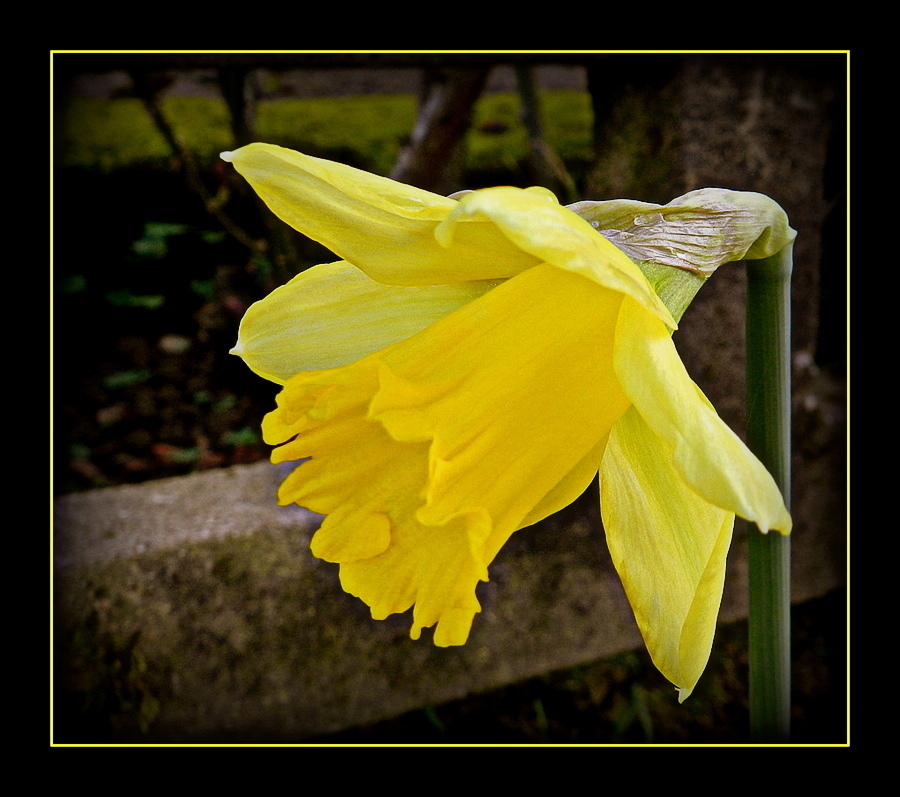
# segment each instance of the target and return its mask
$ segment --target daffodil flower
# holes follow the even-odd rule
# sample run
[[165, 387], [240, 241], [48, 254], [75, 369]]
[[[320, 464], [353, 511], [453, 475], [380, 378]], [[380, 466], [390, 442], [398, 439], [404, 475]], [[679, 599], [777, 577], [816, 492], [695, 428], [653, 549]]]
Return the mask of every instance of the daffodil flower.
[[573, 502], [600, 472], [602, 517], [609, 548], [653, 661], [685, 698], [695, 686], [708, 660], [722, 593], [726, 558], [736, 513], [764, 530], [790, 531], [791, 519], [773, 479], [719, 416], [687, 374], [671, 339], [677, 321], [632, 258], [652, 245], [639, 240], [631, 258], [590, 223], [608, 211], [601, 203], [565, 208], [546, 189], [488, 188], [446, 198], [345, 166], [271, 145], [253, 144], [223, 155], [283, 221], [333, 251], [341, 260], [308, 269], [247, 310], [234, 351], [258, 374], [283, 386], [274, 409], [263, 421], [264, 440], [274, 445], [274, 462], [302, 461], [278, 489], [280, 504], [299, 504], [326, 516], [310, 545], [315, 556], [339, 564], [342, 587], [368, 604], [375, 620], [413, 608], [411, 637], [433, 625], [436, 646], [463, 645], [480, 608], [475, 592], [478, 581], [488, 581], [488, 566], [511, 535]]

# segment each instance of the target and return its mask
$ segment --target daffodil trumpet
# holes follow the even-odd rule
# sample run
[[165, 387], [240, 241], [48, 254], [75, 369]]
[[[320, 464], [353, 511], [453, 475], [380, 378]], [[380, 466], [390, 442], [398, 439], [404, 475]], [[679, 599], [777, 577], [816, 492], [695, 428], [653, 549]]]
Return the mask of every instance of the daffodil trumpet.
[[474, 591], [509, 536], [573, 502], [600, 473], [601, 511], [609, 549], [653, 662], [686, 698], [709, 660], [735, 515], [749, 519], [763, 531], [790, 532], [791, 519], [778, 488], [762, 464], [724, 423], [684, 368], [670, 336], [694, 292], [716, 265], [774, 247], [788, 226], [752, 209], [759, 196], [705, 189], [663, 206], [617, 201], [562, 206], [546, 188], [494, 187], [444, 197], [365, 172], [268, 144], [254, 144], [223, 154], [281, 220], [333, 251], [340, 260], [308, 269], [247, 310], [234, 350], [255, 373], [284, 386], [262, 427], [276, 462], [301, 461], [279, 488], [280, 504], [296, 503], [326, 516], [311, 542], [313, 555], [339, 564], [342, 587], [368, 604], [375, 620], [412, 609], [412, 639], [432, 625], [436, 646], [464, 645], [480, 607]]

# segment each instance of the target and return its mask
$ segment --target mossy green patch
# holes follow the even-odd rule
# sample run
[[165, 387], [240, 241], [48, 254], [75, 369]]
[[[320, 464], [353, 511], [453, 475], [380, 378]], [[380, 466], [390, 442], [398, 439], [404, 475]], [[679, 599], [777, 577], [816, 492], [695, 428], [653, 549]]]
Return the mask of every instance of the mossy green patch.
[[[258, 139], [339, 160], [379, 174], [388, 174], [416, 122], [417, 103], [413, 95], [371, 95], [355, 97], [287, 99], [259, 102], [255, 119]], [[68, 106], [58, 139], [60, 165], [96, 168], [105, 171], [141, 164], [162, 165], [172, 156], [166, 143], [154, 126], [141, 101], [133, 98], [105, 99], [74, 97]], [[472, 129], [467, 138], [467, 168], [479, 172], [516, 173], [528, 152], [527, 134], [521, 120], [520, 98], [515, 94], [485, 94], [475, 106]], [[211, 97], [167, 97], [161, 106], [176, 134], [201, 163], [215, 163], [220, 152], [233, 147], [225, 102]], [[588, 95], [578, 91], [552, 91], [541, 94], [546, 141], [567, 162], [588, 162], [591, 157], [591, 113]]]

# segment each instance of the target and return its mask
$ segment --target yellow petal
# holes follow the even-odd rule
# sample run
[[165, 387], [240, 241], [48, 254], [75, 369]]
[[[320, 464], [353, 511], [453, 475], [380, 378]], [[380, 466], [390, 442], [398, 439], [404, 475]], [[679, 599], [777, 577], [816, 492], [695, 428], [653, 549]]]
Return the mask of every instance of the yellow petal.
[[441, 524], [474, 507], [487, 507], [494, 523], [484, 559], [489, 562], [513, 531], [525, 525], [537, 506], [573, 471], [581, 473], [583, 491], [592, 477], [583, 464], [585, 458], [597, 460], [596, 447], [628, 405], [612, 371], [612, 341], [621, 295], [572, 273], [545, 264], [524, 272], [409, 340], [382, 353], [381, 390], [372, 402], [370, 414], [384, 425], [396, 440], [431, 440], [429, 477], [425, 504], [418, 514], [423, 523]]
[[277, 410], [265, 418], [264, 431], [267, 442], [288, 442], [275, 454], [278, 460], [307, 458], [281, 486], [280, 501], [296, 502], [329, 516], [312, 542], [315, 553], [341, 563], [342, 585], [369, 605], [376, 619], [415, 606], [411, 636], [436, 623], [435, 644], [463, 644], [478, 606], [474, 591], [479, 580], [487, 580], [487, 567], [509, 536], [547, 506], [582, 491], [591, 480], [607, 433], [629, 404], [613, 375], [612, 340], [621, 296], [575, 274], [541, 265], [507, 281], [410, 338], [342, 368], [299, 375], [286, 382]]
[[342, 588], [370, 605], [373, 619], [385, 619], [389, 614], [405, 611], [414, 605], [411, 639], [419, 639], [422, 629], [436, 625], [433, 644], [442, 647], [466, 644], [475, 614], [482, 610], [474, 592], [478, 581], [487, 581], [487, 569], [475, 550], [480, 546], [490, 522], [486, 515], [459, 516], [444, 526], [424, 526], [408, 516], [394, 526], [390, 546], [383, 555], [370, 559], [341, 565], [340, 576]]
[[[367, 515], [384, 515], [390, 507], [378, 486], [381, 475], [378, 469], [383, 466], [404, 473], [415, 467], [378, 425], [365, 422], [365, 412], [372, 393], [377, 388], [377, 378], [373, 368], [350, 371], [340, 369], [300, 374], [288, 382], [277, 398], [278, 407], [263, 419], [263, 436], [267, 443], [281, 446], [273, 451], [272, 459], [275, 463], [310, 459], [286, 478], [278, 490], [280, 504], [298, 503], [318, 513], [329, 516], [323, 524], [323, 530], [342, 518], [358, 530], [366, 527], [365, 535], [383, 521], [368, 523]], [[352, 540], [353, 553], [339, 552], [322, 554], [331, 561], [339, 561], [358, 557], [356, 549], [368, 549], [370, 545], [362, 540]], [[353, 492], [342, 493], [350, 482], [355, 485]], [[379, 550], [367, 552], [373, 556], [388, 545], [386, 540]], [[377, 457], [367, 456], [371, 449], [377, 451]], [[327, 529], [322, 538], [331, 536]], [[328, 452], [327, 462], [321, 454]]]
[[773, 528], [783, 533], [790, 533], [792, 522], [780, 492], [768, 471], [721, 419], [688, 375], [665, 326], [627, 297], [623, 303], [616, 336], [616, 372], [626, 393], [651, 428], [668, 445], [668, 452], [685, 481], [706, 501], [756, 523], [764, 533]]
[[608, 434], [601, 439], [597, 443], [569, 473], [564, 476], [557, 484], [531, 511], [521, 522], [522, 527], [533, 525], [568, 506], [580, 496], [598, 473], [604, 454], [608, 439]]
[[274, 145], [255, 143], [221, 155], [245, 178], [273, 212], [290, 226], [319, 242], [381, 283], [397, 285], [430, 285], [463, 281], [504, 279], [538, 262], [507, 240], [491, 223], [469, 222], [451, 249], [441, 246], [434, 237], [435, 228], [458, 205], [457, 201], [335, 162], [312, 157]]
[[231, 352], [239, 355], [254, 372], [280, 385], [300, 371], [320, 370], [341, 366], [407, 338], [495, 286], [493, 282], [461, 282], [448, 285], [420, 286], [389, 286], [378, 283], [350, 264], [341, 261], [310, 268], [250, 307], [241, 321], [238, 343]]
[[437, 229], [436, 236], [450, 249], [473, 221], [490, 220], [513, 244], [539, 261], [549, 263], [587, 278], [601, 285], [628, 295], [673, 329], [677, 327], [675, 320], [636, 265], [627, 256], [583, 219], [559, 204], [552, 194], [544, 189], [518, 189], [506, 187], [481, 189], [464, 196], [457, 207]]
[[371, 357], [349, 367], [296, 376], [288, 382], [279, 397], [279, 407], [264, 419], [264, 438], [272, 444], [288, 441], [273, 453], [274, 462], [308, 458], [280, 485], [279, 503], [297, 503], [327, 516], [313, 538], [311, 548], [315, 556], [339, 564], [342, 587], [368, 604], [375, 620], [415, 607], [411, 636], [418, 639], [422, 628], [438, 624], [433, 641], [440, 646], [464, 644], [479, 606], [474, 590], [479, 580], [488, 580], [485, 564], [474, 552], [482, 547], [490, 521], [483, 512], [461, 517], [444, 526], [424, 526], [415, 518], [428, 472], [428, 445], [396, 442], [381, 425], [366, 418], [367, 406], [377, 387], [377, 361]]
[[610, 552], [645, 642], [656, 667], [678, 688], [681, 702], [691, 693], [706, 665], [712, 645], [723, 590], [726, 557], [731, 540], [734, 514], [707, 503], [685, 483], [671, 461], [668, 445], [656, 435], [634, 407], [623, 416], [612, 430], [600, 470], [601, 510]]

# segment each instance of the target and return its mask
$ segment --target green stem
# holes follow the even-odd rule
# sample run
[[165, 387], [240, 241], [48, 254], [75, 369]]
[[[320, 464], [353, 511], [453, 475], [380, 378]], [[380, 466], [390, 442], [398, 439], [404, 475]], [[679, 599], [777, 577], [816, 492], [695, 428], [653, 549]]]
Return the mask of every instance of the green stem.
[[[770, 258], [747, 261], [746, 375], [747, 379], [747, 444], [767, 468], [782, 491], [786, 504], [790, 507], [790, 278], [792, 267], [792, 244]], [[784, 743], [790, 739], [790, 537], [773, 532], [764, 535], [751, 527], [749, 539], [749, 608], [750, 728], [752, 741], [760, 743]]]
[[690, 271], [647, 261], [634, 261], [650, 283], [654, 290], [672, 314], [676, 321], [680, 322], [683, 315], [706, 280], [707, 276], [700, 276]]

